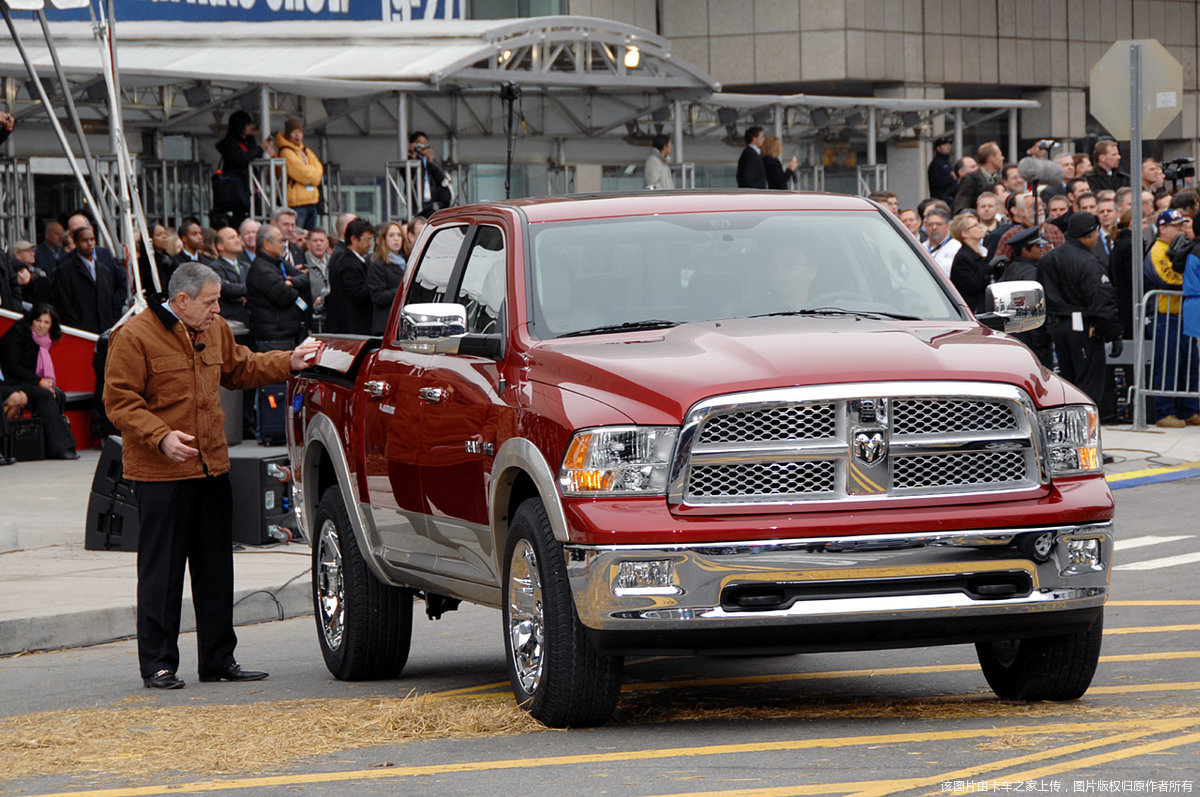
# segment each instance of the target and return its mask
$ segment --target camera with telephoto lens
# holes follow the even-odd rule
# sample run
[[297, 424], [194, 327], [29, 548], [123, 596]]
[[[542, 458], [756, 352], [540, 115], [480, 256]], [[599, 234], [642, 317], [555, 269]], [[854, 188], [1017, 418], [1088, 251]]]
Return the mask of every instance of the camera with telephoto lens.
[[1166, 180], [1177, 181], [1185, 178], [1189, 178], [1195, 176], [1195, 162], [1193, 158], [1175, 158], [1177, 159], [1167, 160], [1162, 162], [1164, 177]]
[[1037, 142], [1037, 146], [1042, 149], [1048, 151], [1054, 147], [1056, 143], [1054, 140], [1048, 139], [1042, 139]]

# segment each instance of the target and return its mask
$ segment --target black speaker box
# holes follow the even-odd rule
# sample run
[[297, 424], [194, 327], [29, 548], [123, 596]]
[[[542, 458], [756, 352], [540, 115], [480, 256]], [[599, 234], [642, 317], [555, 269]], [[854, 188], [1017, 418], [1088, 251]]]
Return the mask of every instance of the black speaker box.
[[240, 446], [229, 449], [231, 467], [230, 476], [233, 497], [232, 528], [234, 541], [252, 545], [264, 545], [298, 538], [298, 526], [291, 502], [289, 459], [287, 455], [265, 455], [258, 447]]
[[122, 442], [120, 437], [110, 436], [105, 438], [95, 472], [88, 506], [85, 536], [85, 550], [107, 550], [136, 551], [138, 544], [138, 511], [132, 483], [123, 478], [122, 459]]
[[15, 419], [8, 421], [9, 435], [11, 442], [11, 456], [20, 461], [28, 461], [41, 460], [45, 458], [45, 452], [42, 421], [40, 417], [35, 416]]

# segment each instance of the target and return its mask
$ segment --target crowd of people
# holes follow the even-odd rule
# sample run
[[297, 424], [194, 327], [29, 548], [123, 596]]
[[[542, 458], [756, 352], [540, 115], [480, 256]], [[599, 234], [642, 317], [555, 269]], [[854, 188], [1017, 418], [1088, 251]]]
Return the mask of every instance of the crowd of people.
[[[1151, 158], [1141, 164], [1141, 195], [1135, 198], [1129, 175], [1120, 170], [1121, 153], [1115, 140], [1098, 140], [1091, 153], [1064, 153], [1049, 161], [1046, 141], [1038, 141], [1018, 164], [1007, 160], [998, 142], [984, 142], [973, 154], [951, 162], [952, 139], [948, 136], [935, 140], [935, 154], [927, 169], [930, 195], [914, 208], [899, 208], [895, 193], [873, 193], [872, 198], [895, 213], [977, 313], [990, 311], [984, 304], [985, 289], [994, 281], [1035, 280], [1043, 284], [1048, 320], [1042, 329], [1018, 335], [1048, 368], [1055, 368], [1103, 407], [1111, 402], [1106, 355], [1120, 358], [1124, 341], [1133, 338], [1135, 310], [1149, 290], [1187, 293], [1189, 284], [1200, 290], [1200, 271], [1189, 277], [1187, 268], [1200, 269], [1200, 241], [1194, 241], [1193, 227], [1200, 207], [1200, 193], [1176, 179], [1169, 185], [1163, 165]], [[1147, 335], [1154, 343], [1152, 390], [1197, 393], [1197, 347], [1187, 331], [1200, 332], [1200, 302], [1163, 295], [1146, 313]], [[1168, 429], [1200, 425], [1200, 407], [1193, 397], [1155, 397], [1155, 424]], [[1135, 201], [1140, 201], [1144, 251], [1134, 258], [1132, 229]], [[1143, 294], [1136, 294], [1134, 263], [1141, 262]], [[1030, 182], [1028, 175], [1053, 175], [1044, 182]]]
[[[153, 224], [150, 253], [138, 246], [137, 270], [150, 303], [162, 303], [174, 271], [186, 263], [201, 263], [213, 269], [220, 278], [220, 312], [254, 351], [289, 350], [311, 332], [382, 334], [414, 243], [426, 221], [423, 216], [375, 225], [350, 213], [337, 216], [334, 230], [298, 225], [298, 210], [281, 206], [263, 223], [244, 217], [237, 226], [209, 227], [194, 218], [185, 218], [176, 228], [166, 223]], [[7, 422], [29, 412], [41, 418], [47, 457], [76, 458], [75, 443], [63, 430], [64, 392], [55, 386], [50, 347], [65, 326], [103, 335], [120, 319], [132, 301], [128, 276], [106, 248], [97, 244], [91, 216], [84, 211], [45, 225], [41, 244], [18, 240], [8, 253], [0, 252], [0, 306], [25, 316], [6, 334], [0, 347], [0, 394]], [[252, 393], [243, 412], [243, 434], [258, 434]], [[13, 461], [7, 452], [11, 434], [5, 419], [0, 419], [0, 466]], [[49, 327], [45, 332], [30, 332], [41, 328], [43, 315]], [[112, 431], [98, 412], [103, 430]]]

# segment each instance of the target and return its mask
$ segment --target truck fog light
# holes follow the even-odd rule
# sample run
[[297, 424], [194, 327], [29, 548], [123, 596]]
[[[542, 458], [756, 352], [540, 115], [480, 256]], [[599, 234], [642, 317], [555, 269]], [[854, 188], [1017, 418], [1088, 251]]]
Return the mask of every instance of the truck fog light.
[[667, 558], [663, 560], [633, 561], [623, 561], [619, 563], [617, 575], [612, 588], [614, 596], [649, 595], [677, 595], [680, 591], [674, 584], [674, 573], [673, 562]]
[[1067, 560], [1067, 567], [1062, 570], [1063, 576], [1077, 575], [1102, 571], [1101, 549], [1100, 540], [1096, 538], [1066, 540]]

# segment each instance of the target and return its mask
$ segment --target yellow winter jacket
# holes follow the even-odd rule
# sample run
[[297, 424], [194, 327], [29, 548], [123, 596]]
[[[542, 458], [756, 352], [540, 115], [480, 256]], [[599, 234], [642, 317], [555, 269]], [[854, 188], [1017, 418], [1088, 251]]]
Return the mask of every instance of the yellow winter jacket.
[[[1168, 253], [1169, 244], [1160, 239], [1154, 242], [1147, 256], [1145, 264], [1146, 290], [1181, 290], [1183, 275], [1174, 271]], [[1159, 315], [1179, 315], [1182, 303], [1182, 297], [1174, 296], [1159, 296], [1157, 303]]]
[[276, 134], [275, 145], [280, 157], [285, 158], [287, 177], [287, 203], [289, 207], [296, 208], [316, 204], [320, 196], [320, 186], [324, 170], [323, 165], [313, 150], [306, 146], [299, 148], [281, 133]]

